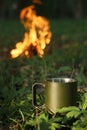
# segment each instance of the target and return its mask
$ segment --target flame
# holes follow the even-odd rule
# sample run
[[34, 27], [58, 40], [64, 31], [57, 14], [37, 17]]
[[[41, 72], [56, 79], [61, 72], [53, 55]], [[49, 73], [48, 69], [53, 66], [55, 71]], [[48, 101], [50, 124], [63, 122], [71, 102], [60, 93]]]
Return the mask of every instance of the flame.
[[[14, 58], [15, 58], [21, 55], [26, 55], [24, 56], [31, 57], [33, 55], [37, 55], [41, 57], [44, 55], [44, 50], [47, 44], [49, 44], [51, 39], [52, 34], [50, 30], [49, 22], [46, 18], [41, 16], [37, 16], [36, 13], [34, 5], [30, 5], [32, 6], [29, 6], [23, 9], [22, 10], [20, 14], [20, 18], [22, 23], [24, 26], [26, 30], [26, 33], [25, 31], [23, 42], [18, 42], [16, 45], [15, 49], [12, 49], [10, 53], [11, 53], [11, 57]], [[33, 0], [36, 1], [38, 0]]]

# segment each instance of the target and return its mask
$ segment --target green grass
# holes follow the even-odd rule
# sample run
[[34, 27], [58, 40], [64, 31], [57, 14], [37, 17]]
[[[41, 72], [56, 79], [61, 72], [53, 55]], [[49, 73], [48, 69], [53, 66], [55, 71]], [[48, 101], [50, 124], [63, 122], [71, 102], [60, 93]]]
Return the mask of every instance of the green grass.
[[62, 19], [63, 20], [55, 20], [55, 23], [54, 20], [52, 20], [50, 21], [53, 34], [53, 37], [64, 35], [66, 36], [66, 38], [71, 40], [78, 41], [86, 40], [87, 25], [87, 20], [86, 19], [76, 20], [73, 19], [69, 20], [71, 19], [68, 20], [64, 19], [66, 20]]
[[21, 40], [24, 32], [24, 28], [21, 24], [20, 21], [14, 21], [16, 20], [12, 21], [2, 20], [0, 22], [0, 46], [3, 47], [8, 47], [14, 45], [16, 41], [17, 42], [19, 40]]
[[[45, 54], [43, 58], [40, 58], [36, 56], [29, 58], [19, 57], [15, 59], [11, 59], [7, 54], [10, 54], [10, 50], [15, 47], [16, 42], [22, 41], [23, 39], [23, 35], [25, 31], [24, 27], [21, 25], [20, 21], [14, 20], [16, 21], [0, 21], [0, 52], [4, 52], [0, 54], [0, 129], [3, 130], [3, 129], [7, 130], [12, 128], [15, 130], [21, 129], [22, 130], [26, 130], [30, 128], [35, 127], [37, 123], [35, 119], [35, 112], [31, 104], [32, 104], [32, 94], [31, 90], [32, 88], [32, 84], [36, 82], [44, 82], [44, 80], [48, 77], [67, 77], [65, 76], [72, 77], [70, 76], [75, 77], [78, 81], [78, 85], [83, 86], [81, 85], [87, 86], [87, 52], [86, 54], [87, 48], [87, 21], [86, 19], [80, 20], [58, 19], [54, 20], [50, 20], [50, 22], [52, 33], [52, 39], [50, 45], [47, 46], [45, 50]], [[44, 121], [46, 121], [46, 117], [43, 115], [44, 116], [39, 118], [44, 118]], [[5, 49], [8, 49], [7, 53], [5, 53]], [[30, 120], [31, 124], [28, 124]], [[21, 127], [17, 129], [16, 127]], [[44, 122], [45, 124], [46, 126], [46, 122]], [[32, 127], [31, 126], [32, 123]]]

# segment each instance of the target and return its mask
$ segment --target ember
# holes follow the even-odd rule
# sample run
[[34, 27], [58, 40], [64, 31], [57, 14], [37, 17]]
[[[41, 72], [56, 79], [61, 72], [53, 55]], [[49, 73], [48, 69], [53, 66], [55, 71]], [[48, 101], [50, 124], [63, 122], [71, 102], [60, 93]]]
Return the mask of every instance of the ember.
[[[29, 6], [23, 9], [20, 14], [20, 19], [26, 30], [25, 35], [24, 33], [24, 38], [22, 42], [18, 42], [16, 45], [15, 49], [12, 49], [10, 53], [11, 53], [11, 57], [14, 58], [19, 57], [17, 56], [23, 55], [28, 57], [32, 57], [30, 56], [36, 55], [40, 57], [43, 57], [44, 53], [44, 50], [47, 44], [49, 44], [51, 39], [52, 34], [50, 30], [50, 27], [49, 22], [46, 18], [41, 16], [37, 16], [35, 9], [35, 7], [36, 6], [33, 5]], [[35, 0], [34, 1], [35, 3]]]

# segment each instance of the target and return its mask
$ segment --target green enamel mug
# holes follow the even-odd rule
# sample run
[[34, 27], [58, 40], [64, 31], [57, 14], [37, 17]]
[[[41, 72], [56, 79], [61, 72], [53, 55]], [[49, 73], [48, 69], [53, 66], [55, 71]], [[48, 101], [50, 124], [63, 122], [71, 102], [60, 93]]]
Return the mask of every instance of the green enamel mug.
[[45, 84], [39, 83], [37, 83], [33, 84], [32, 88], [32, 92], [33, 98], [32, 102], [35, 107], [38, 107], [36, 99], [36, 95], [38, 91], [39, 94], [41, 90], [42, 92], [43, 90], [45, 91], [44, 95], [45, 93], [45, 107], [48, 112], [52, 114], [55, 114], [58, 108], [60, 108], [70, 106], [75, 106], [77, 102], [77, 81], [75, 79], [71, 78], [49, 78], [43, 83]]

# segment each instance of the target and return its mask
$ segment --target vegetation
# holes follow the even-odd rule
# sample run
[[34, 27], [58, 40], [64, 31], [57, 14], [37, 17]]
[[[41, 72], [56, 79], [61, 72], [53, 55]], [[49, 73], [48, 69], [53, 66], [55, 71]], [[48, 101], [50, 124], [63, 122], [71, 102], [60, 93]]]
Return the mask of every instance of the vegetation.
[[[51, 26], [51, 28], [53, 35], [51, 43], [47, 46], [45, 50], [45, 54], [43, 58], [40, 58], [36, 56], [30, 57], [32, 58], [19, 57], [15, 59], [11, 59], [10, 54], [10, 50], [15, 47], [16, 42], [21, 41], [23, 37], [24, 29], [20, 24], [19, 22], [15, 21], [0, 21], [0, 29], [1, 27], [0, 34], [0, 77], [0, 129], [3, 130], [43, 130], [43, 129], [48, 130], [65, 129], [78, 130], [86, 130], [87, 128], [87, 94], [86, 90], [87, 80], [87, 52], [86, 54], [87, 42], [86, 36], [87, 30], [87, 20], [64, 20], [60, 19], [62, 20], [50, 20]], [[39, 108], [34, 108], [32, 105], [32, 84], [36, 82], [44, 82], [44, 80], [48, 77], [67, 77], [74, 77], [77, 79], [78, 83], [78, 101], [77, 106], [67, 107], [62, 108], [58, 110], [56, 115], [50, 115], [45, 109]], [[43, 102], [42, 98], [38, 95], [38, 101]]]

